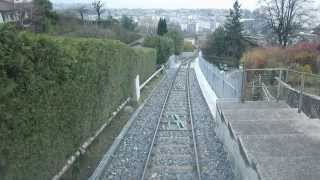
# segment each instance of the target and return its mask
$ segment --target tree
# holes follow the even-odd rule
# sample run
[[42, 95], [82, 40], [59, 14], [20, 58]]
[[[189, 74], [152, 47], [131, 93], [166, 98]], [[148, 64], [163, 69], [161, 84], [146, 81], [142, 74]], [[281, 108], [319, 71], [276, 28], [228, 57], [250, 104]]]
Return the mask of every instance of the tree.
[[166, 20], [164, 18], [160, 18], [158, 25], [157, 34], [161, 36], [165, 35], [168, 31], [167, 26]]
[[233, 9], [230, 10], [230, 13], [228, 17], [224, 27], [226, 32], [227, 54], [228, 56], [232, 56], [240, 59], [243, 52], [243, 48], [242, 45], [241, 40], [243, 36], [242, 31], [243, 33], [243, 27], [240, 21], [241, 17], [241, 12], [240, 5], [238, 1], [235, 1], [234, 6], [233, 4]]
[[228, 65], [234, 67], [238, 68], [240, 64], [240, 60], [242, 56], [246, 49], [250, 47], [255, 46], [255, 44], [250, 37], [245, 36], [243, 33], [243, 26], [240, 20], [241, 18], [241, 10], [239, 2], [236, 0], [233, 6], [233, 9], [231, 9], [226, 22], [223, 27], [219, 27], [214, 33], [209, 36], [204, 48], [203, 49], [204, 56], [210, 61], [220, 66]]
[[310, 16], [310, 12], [311, 10], [310, 6], [311, 0], [262, 0], [262, 7], [264, 10], [264, 14], [269, 26], [277, 37], [278, 44], [284, 48], [288, 45], [290, 37], [291, 36], [298, 31]]
[[230, 13], [224, 26], [225, 27], [226, 37], [226, 55], [230, 57], [234, 57], [236, 62], [235, 63], [238, 67], [240, 63], [240, 59], [242, 55], [245, 50], [243, 42], [244, 38], [243, 33], [243, 26], [241, 22], [240, 23], [241, 15], [241, 8], [239, 3], [238, 0], [236, 0], [233, 6], [233, 9], [230, 10]]
[[173, 40], [174, 44], [173, 43], [174, 47], [174, 53], [175, 55], [179, 55], [183, 50], [184, 43], [184, 39], [181, 32], [180, 32], [176, 30], [175, 31], [171, 31], [165, 34], [167, 35], [164, 36], [171, 38]]
[[52, 22], [53, 21], [57, 20], [57, 16], [56, 14], [52, 12], [52, 3], [48, 0], [33, 0], [33, 11], [32, 20], [33, 28], [35, 32], [47, 32], [50, 25]]
[[146, 47], [155, 48], [157, 52], [157, 64], [162, 64], [166, 63], [168, 59], [174, 52], [173, 41], [171, 38], [160, 36], [149, 36], [145, 38], [143, 45]]
[[313, 34], [320, 35], [320, 25], [316, 26], [313, 30]]
[[130, 31], [134, 31], [137, 26], [137, 25], [132, 18], [125, 15], [123, 15], [120, 22], [121, 22], [122, 27]]
[[82, 6], [77, 9], [77, 10], [81, 18], [82, 23], [84, 23], [84, 17], [86, 13], [88, 13], [89, 10], [84, 6]]
[[98, 20], [98, 24], [101, 20], [101, 14], [105, 12], [105, 9], [103, 8], [104, 6], [104, 2], [103, 4], [101, 0], [95, 0], [92, 4], [93, 7], [96, 12], [98, 17], [97, 22]]
[[222, 57], [226, 56], [226, 33], [224, 28], [222, 27], [220, 27], [216, 29], [214, 33], [209, 36], [208, 39], [206, 46], [205, 50], [204, 48], [204, 53], [208, 55]]

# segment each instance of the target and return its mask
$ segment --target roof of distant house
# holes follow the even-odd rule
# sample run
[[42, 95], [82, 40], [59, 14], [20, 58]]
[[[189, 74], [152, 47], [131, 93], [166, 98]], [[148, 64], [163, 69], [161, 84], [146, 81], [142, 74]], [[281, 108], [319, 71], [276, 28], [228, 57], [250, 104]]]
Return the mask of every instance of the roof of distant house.
[[14, 6], [13, 7], [13, 3], [8, 1], [9, 0], [0, 0], [0, 11], [8, 11], [12, 10]]
[[15, 1], [11, 0], [0, 0], [0, 11], [12, 11], [16, 9], [24, 8], [28, 8], [27, 9], [32, 7], [32, 1], [30, 0], [13, 0]]

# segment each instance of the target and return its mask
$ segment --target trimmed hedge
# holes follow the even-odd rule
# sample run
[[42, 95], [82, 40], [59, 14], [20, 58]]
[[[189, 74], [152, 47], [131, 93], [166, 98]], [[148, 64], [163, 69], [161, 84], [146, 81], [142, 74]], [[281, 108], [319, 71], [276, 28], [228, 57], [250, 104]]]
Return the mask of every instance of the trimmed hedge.
[[146, 37], [143, 43], [143, 44], [145, 47], [154, 48], [157, 50], [157, 64], [165, 64], [168, 60], [170, 56], [174, 53], [174, 42], [171, 38], [160, 36], [149, 36], [147, 37]]
[[155, 70], [156, 60], [156, 51], [151, 49], [132, 49], [117, 41], [89, 39], [59, 38], [15, 32], [15, 29], [3, 28], [0, 31], [0, 138], [0, 178], [6, 180], [12, 179], [35, 180], [49, 179], [62, 168], [69, 156], [90, 136], [103, 124], [112, 111], [125, 99], [130, 95], [132, 79], [137, 71], [144, 80]]
[[[137, 57], [136, 57], [138, 60], [136, 66], [136, 74], [139, 74], [140, 76], [140, 84], [141, 84], [145, 81], [155, 72], [156, 60], [157, 54], [155, 50], [150, 48], [133, 48], [135, 51], [137, 55]], [[151, 67], [153, 68], [150, 68]]]

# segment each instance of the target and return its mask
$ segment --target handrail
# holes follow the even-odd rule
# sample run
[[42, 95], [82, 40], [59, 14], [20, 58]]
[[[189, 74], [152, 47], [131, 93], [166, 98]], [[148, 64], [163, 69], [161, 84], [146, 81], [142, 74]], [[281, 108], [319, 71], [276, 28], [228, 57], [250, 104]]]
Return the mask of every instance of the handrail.
[[151, 75], [145, 82], [140, 85], [140, 90], [142, 90], [151, 80], [152, 82], [152, 79], [156, 76], [162, 71], [164, 70], [164, 66], [162, 64], [161, 68]]
[[80, 156], [80, 155], [85, 154], [88, 148], [100, 135], [109, 124], [119, 113], [126, 105], [130, 102], [131, 98], [127, 98], [116, 110], [116, 111], [112, 113], [112, 114], [108, 119], [98, 130], [92, 137], [88, 138], [86, 142], [81, 146], [78, 149], [72, 156], [70, 156], [66, 163], [63, 167], [52, 179], [53, 180], [57, 180], [61, 179], [63, 175], [67, 172]]
[[267, 101], [270, 102], [270, 100], [275, 100], [276, 98], [275, 99], [269, 91], [266, 85], [264, 85], [266, 84], [262, 82], [262, 88], [267, 98]]

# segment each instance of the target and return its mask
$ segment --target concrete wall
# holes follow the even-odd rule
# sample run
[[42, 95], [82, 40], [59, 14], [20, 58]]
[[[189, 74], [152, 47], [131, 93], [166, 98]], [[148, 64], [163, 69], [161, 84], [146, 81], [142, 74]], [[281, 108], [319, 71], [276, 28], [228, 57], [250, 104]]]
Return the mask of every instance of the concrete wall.
[[[304, 93], [303, 96], [302, 110], [309, 118], [313, 118], [320, 119], [320, 96], [317, 96], [306, 93]], [[283, 82], [282, 83], [283, 87], [282, 85], [281, 97], [285, 97], [281, 99], [284, 100], [285, 100], [287, 104], [291, 107], [296, 108], [298, 108], [299, 103], [300, 91], [293, 88], [289, 85]]]
[[241, 140], [237, 139], [232, 132], [232, 127], [226, 122], [224, 120], [222, 112], [219, 110], [217, 104], [218, 98], [215, 93], [210, 86], [204, 74], [201, 70], [199, 63], [199, 58], [197, 58], [195, 62], [192, 66], [195, 70], [198, 81], [202, 92], [210, 111], [215, 119], [216, 127], [215, 131], [218, 137], [223, 144], [225, 149], [232, 164], [232, 167], [235, 174], [236, 179], [243, 180], [258, 180], [259, 176], [253, 165], [248, 162], [244, 148], [241, 144]]
[[241, 142], [241, 138], [240, 140], [233, 132], [231, 124], [224, 119], [223, 113], [219, 107], [219, 105], [217, 105], [216, 120], [217, 125], [216, 127], [216, 131], [217, 135], [219, 138], [223, 143], [226, 151], [228, 152], [230, 160], [232, 164], [232, 167], [234, 171], [236, 179], [243, 180], [258, 180], [261, 178], [260, 177], [256, 169], [255, 165], [250, 162], [249, 162], [247, 154], [245, 149]]

